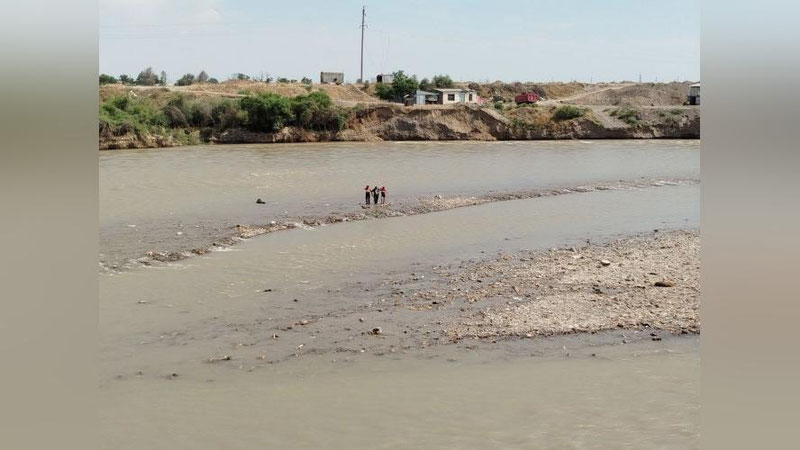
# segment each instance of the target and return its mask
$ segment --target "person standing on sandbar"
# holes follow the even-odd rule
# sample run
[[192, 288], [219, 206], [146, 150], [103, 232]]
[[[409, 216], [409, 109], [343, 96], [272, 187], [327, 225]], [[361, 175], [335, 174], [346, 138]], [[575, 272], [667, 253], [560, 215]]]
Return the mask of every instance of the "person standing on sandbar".
[[377, 185], [374, 185], [372, 191], [373, 199], [373, 203], [376, 205], [378, 205], [379, 192], [379, 189]]
[[365, 201], [366, 205], [370, 205], [370, 189], [368, 184], [364, 189], [365, 195]]

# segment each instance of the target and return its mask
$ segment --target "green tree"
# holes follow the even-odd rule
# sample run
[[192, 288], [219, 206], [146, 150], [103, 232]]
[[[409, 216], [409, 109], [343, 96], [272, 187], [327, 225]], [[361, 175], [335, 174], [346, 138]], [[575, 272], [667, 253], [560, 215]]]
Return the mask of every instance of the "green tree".
[[419, 89], [425, 91], [429, 91], [433, 88], [433, 84], [427, 78], [423, 78], [419, 83]]
[[115, 77], [105, 74], [100, 74], [99, 77], [99, 83], [100, 85], [107, 84], [113, 84], [118, 83], [118, 81]]
[[153, 71], [152, 67], [148, 67], [140, 72], [136, 80], [136, 84], [140, 85], [151, 86], [155, 85], [159, 82], [158, 77]]
[[389, 85], [382, 83], [376, 85], [376, 93], [379, 98], [390, 101], [403, 101], [404, 96], [412, 94], [417, 90], [419, 84], [415, 76], [409, 77], [401, 70], [393, 73], [393, 82]]
[[197, 75], [196, 80], [196, 81], [200, 83], [204, 83], [208, 82], [209, 78], [209, 75], [203, 70]]
[[123, 84], [127, 85], [134, 84], [135, 80], [131, 77], [126, 74], [121, 74], [119, 78], [119, 81]]
[[167, 76], [166, 72], [162, 70], [159, 77], [158, 84], [162, 86], [165, 86], [167, 81]]
[[231, 75], [230, 79], [233, 80], [237, 80], [241, 81], [250, 80], [250, 78], [249, 76], [242, 73], [235, 73]]
[[433, 85], [437, 88], [454, 88], [454, 83], [450, 76], [446, 74], [444, 75], [437, 75], [433, 77]]
[[187, 86], [192, 84], [195, 80], [195, 76], [191, 73], [187, 73], [177, 80], [175, 84], [177, 86]]
[[212, 77], [213, 78], [209, 78], [208, 83], [214, 84], [218, 84], [220, 82], [217, 79]]

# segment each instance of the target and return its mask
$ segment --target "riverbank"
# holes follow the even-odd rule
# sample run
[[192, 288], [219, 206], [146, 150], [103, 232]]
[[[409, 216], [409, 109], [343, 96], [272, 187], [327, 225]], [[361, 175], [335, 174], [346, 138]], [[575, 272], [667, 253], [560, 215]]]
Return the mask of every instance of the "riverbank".
[[[487, 88], [485, 93], [500, 100], [481, 104], [429, 105], [404, 106], [379, 100], [354, 86], [340, 87], [347, 95], [329, 86], [268, 86], [263, 84], [227, 86], [228, 90], [218, 92], [156, 87], [103, 86], [100, 97], [99, 146], [101, 150], [132, 148], [154, 148], [202, 144], [300, 143], [305, 142], [439, 141], [465, 140], [488, 141], [590, 139], [698, 139], [700, 135], [700, 107], [682, 105], [676, 96], [676, 86], [669, 84], [603, 86], [574, 88], [563, 92], [580, 92], [566, 97], [550, 97], [536, 104], [515, 105], [509, 89]], [[525, 89], [522, 84], [513, 89]]]
[[[593, 347], [666, 340], [675, 336], [699, 334], [699, 257], [700, 239], [698, 230], [655, 231], [583, 245], [540, 250], [518, 250], [467, 261], [457, 261], [433, 266], [421, 265], [373, 279], [346, 283], [326, 292], [324, 310], [308, 305], [305, 298], [283, 299], [271, 289], [262, 291], [263, 301], [284, 312], [280, 319], [258, 314], [236, 319], [217, 315], [200, 329], [161, 330], [159, 336], [143, 337], [143, 343], [195, 354], [196, 360], [182, 365], [184, 371], [207, 364], [236, 370], [253, 371], [280, 363], [325, 355], [332, 361], [347, 361], [362, 355], [377, 357], [389, 355], [448, 354], [447, 348], [489, 351], [506, 348], [510, 352], [537, 352], [543, 355], [589, 355]], [[216, 352], [203, 355], [193, 348], [200, 334], [221, 337]], [[132, 366], [129, 370], [147, 376], [168, 374], [166, 367]], [[134, 375], [123, 371], [121, 378]]]

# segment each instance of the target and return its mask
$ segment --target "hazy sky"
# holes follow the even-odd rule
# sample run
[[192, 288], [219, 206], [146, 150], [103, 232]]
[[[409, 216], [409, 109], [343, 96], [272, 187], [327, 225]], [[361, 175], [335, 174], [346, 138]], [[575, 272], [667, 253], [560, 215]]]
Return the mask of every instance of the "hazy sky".
[[236, 72], [277, 77], [318, 79], [320, 71], [343, 71], [348, 82], [359, 76], [360, 8], [367, 5], [364, 78], [399, 69], [423, 77], [445, 72], [458, 80], [550, 81], [587, 81], [636, 80], [640, 72], [644, 81], [700, 80], [700, 0], [507, 0], [397, 0], [393, 1], [315, 0], [100, 0], [99, 61], [100, 73], [135, 75], [147, 66], [166, 71], [171, 82], [187, 72], [195, 73], [204, 70], [221, 80]]

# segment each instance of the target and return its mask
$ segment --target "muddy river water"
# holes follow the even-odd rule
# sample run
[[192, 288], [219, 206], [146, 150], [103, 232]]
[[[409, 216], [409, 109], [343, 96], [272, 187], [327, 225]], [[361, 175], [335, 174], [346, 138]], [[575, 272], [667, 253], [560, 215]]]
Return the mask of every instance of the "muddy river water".
[[[696, 228], [699, 223], [699, 186], [698, 182], [655, 187], [602, 191], [498, 202], [425, 214], [288, 230], [250, 239], [232, 247], [156, 267], [141, 267], [100, 273], [100, 389], [105, 448], [394, 448], [669, 447], [682, 448], [698, 446], [698, 338], [680, 337], [618, 345], [616, 334], [588, 339], [580, 336], [465, 345], [406, 346], [424, 329], [413, 311], [381, 306], [381, 280], [411, 274], [422, 281], [430, 267], [507, 252], [593, 242], [660, 229]], [[114, 264], [156, 247], [180, 246], [183, 239], [200, 241], [236, 223], [260, 223], [293, 215], [324, 214], [358, 208], [364, 184], [383, 183], [397, 199], [431, 195], [467, 195], [640, 178], [699, 180], [699, 143], [695, 141], [597, 141], [577, 142], [324, 144], [205, 147], [168, 150], [105, 152], [100, 156], [101, 200], [100, 230], [101, 263]], [[360, 328], [382, 326], [383, 336], [365, 337]], [[313, 322], [313, 328], [296, 325], [301, 318]]]

